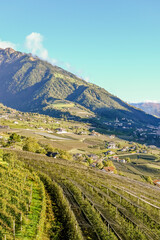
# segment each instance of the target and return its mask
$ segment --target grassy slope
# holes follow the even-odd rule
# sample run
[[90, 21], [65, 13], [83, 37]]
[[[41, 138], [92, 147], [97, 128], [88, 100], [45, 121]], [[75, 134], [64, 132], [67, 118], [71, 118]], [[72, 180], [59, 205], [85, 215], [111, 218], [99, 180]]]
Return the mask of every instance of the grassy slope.
[[31, 207], [30, 205], [30, 210], [28, 216], [28, 222], [23, 228], [23, 230], [18, 237], [20, 239], [28, 240], [30, 239], [34, 239], [37, 234], [37, 228], [39, 221], [42, 205], [42, 201], [40, 189], [38, 184], [34, 182], [32, 182], [33, 189], [32, 200]]

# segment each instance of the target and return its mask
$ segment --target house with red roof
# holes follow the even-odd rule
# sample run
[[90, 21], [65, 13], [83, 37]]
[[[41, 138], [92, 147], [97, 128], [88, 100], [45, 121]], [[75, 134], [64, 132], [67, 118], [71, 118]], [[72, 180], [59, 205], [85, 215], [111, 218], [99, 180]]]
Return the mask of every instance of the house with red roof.
[[158, 186], [160, 187], [160, 180], [154, 180], [153, 183]]
[[115, 167], [111, 166], [109, 167], [104, 167], [103, 170], [110, 173], [114, 173]]

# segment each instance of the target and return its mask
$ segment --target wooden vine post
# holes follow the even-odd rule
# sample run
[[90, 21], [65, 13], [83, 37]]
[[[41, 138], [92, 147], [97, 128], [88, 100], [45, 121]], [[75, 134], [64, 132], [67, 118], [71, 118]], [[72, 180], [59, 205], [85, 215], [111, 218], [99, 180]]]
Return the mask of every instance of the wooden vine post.
[[13, 236], [15, 240], [15, 220], [13, 220]]
[[29, 202], [29, 209], [30, 211], [30, 207], [32, 200], [32, 184], [31, 186], [31, 190]]
[[110, 232], [110, 227], [108, 222], [108, 235]]

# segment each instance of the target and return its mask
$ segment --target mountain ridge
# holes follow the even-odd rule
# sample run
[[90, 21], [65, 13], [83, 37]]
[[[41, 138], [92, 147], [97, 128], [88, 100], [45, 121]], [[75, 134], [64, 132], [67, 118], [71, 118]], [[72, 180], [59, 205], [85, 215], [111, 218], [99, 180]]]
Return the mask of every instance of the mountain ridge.
[[144, 111], [149, 114], [154, 115], [158, 117], [160, 117], [160, 103], [156, 102], [158, 103], [149, 101], [148, 102], [132, 103], [131, 104], [131, 105], [136, 107]]
[[73, 74], [57, 66], [54, 66], [49, 63], [31, 55], [31, 54], [22, 53], [9, 48], [5, 49], [0, 49], [0, 82], [1, 86], [0, 91], [0, 102], [10, 107], [23, 111], [33, 111], [51, 115], [58, 114], [54, 106], [56, 101], [64, 101], [64, 105], [67, 103], [73, 103], [77, 106], [82, 107], [90, 111], [99, 116], [105, 117], [113, 120], [117, 117], [121, 118], [126, 117], [142, 123], [158, 124], [158, 119], [139, 110], [131, 106], [102, 88], [94, 84], [89, 83]]

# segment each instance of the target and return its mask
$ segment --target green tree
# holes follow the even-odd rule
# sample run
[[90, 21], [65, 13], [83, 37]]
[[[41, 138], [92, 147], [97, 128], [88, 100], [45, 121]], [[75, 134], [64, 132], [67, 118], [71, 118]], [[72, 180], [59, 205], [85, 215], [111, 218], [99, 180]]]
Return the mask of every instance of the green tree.
[[54, 147], [53, 148], [51, 144], [48, 144], [44, 146], [44, 148], [46, 151], [47, 152], [55, 152], [56, 151]]
[[125, 159], [127, 162], [128, 163], [132, 162], [131, 161], [129, 157], [126, 157]]
[[106, 160], [104, 164], [107, 168], [108, 167], [112, 166], [115, 167], [112, 161], [108, 160], [107, 161]]
[[151, 184], [153, 184], [153, 181], [151, 177], [149, 176], [147, 176], [146, 179], [147, 182]]
[[93, 163], [93, 159], [89, 158], [88, 157], [87, 161], [89, 164], [89, 165]]
[[22, 141], [21, 140], [21, 136], [15, 133], [12, 133], [9, 138], [7, 144], [9, 145], [14, 143]]
[[100, 169], [102, 169], [104, 166], [102, 162], [99, 162], [99, 164], [98, 162], [96, 166]]
[[11, 134], [9, 139], [12, 141], [19, 142], [21, 141], [21, 136], [15, 133]]
[[120, 148], [122, 148], [122, 144], [120, 143], [118, 143], [117, 147]]
[[4, 150], [0, 149], [0, 159], [4, 158], [3, 157], [3, 151]]
[[36, 139], [29, 137], [28, 137], [25, 142], [23, 148], [24, 151], [36, 152], [40, 151], [41, 147], [37, 141]]
[[58, 153], [58, 157], [66, 160], [73, 160], [72, 155], [66, 151], [61, 149], [56, 149], [56, 150]]

